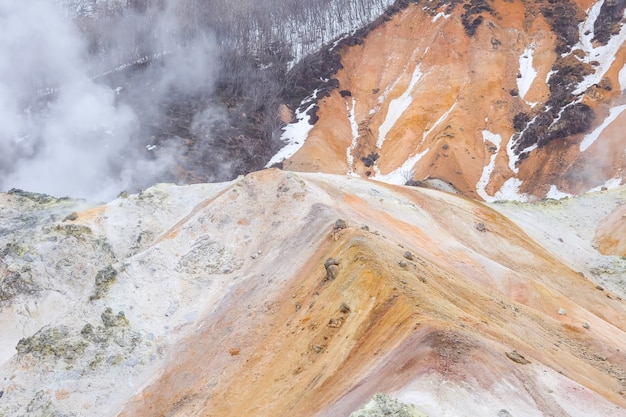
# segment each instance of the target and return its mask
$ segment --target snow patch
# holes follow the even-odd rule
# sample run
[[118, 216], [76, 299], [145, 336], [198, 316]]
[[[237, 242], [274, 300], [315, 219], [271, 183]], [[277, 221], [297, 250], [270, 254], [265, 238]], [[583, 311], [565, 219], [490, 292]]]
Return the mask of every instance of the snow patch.
[[615, 107], [611, 108], [609, 115], [605, 119], [601, 125], [597, 127], [594, 131], [586, 135], [583, 139], [580, 145], [580, 151], [583, 152], [589, 148], [599, 137], [607, 126], [611, 124], [625, 109], [626, 111], [626, 105], [622, 105]]
[[[438, 126], [445, 121], [455, 107], [457, 103], [456, 101], [451, 107], [451, 108], [444, 113], [432, 126], [424, 131], [423, 134], [422, 142], [425, 142], [424, 141], [429, 134]], [[484, 120], [487, 121], [487, 118]]]
[[346, 102], [346, 108], [348, 112], [351, 129], [352, 138], [350, 146], [346, 149], [346, 155], [348, 166], [348, 175], [355, 175], [353, 170], [354, 164], [354, 158], [352, 153], [356, 147], [358, 142], [358, 125], [356, 121], [355, 111], [356, 103], [355, 99], [356, 98], [352, 97], [351, 108]]
[[621, 25], [619, 33], [611, 37], [607, 44], [594, 47], [592, 40], [594, 36], [594, 25], [604, 1], [600, 0], [589, 9], [587, 19], [579, 25], [580, 36], [579, 41], [572, 49], [581, 49], [585, 52], [585, 56], [582, 61], [588, 63], [595, 61], [597, 62], [594, 73], [587, 75], [579, 84], [576, 90], [572, 92], [576, 95], [581, 94], [593, 85], [599, 83], [616, 59], [617, 52], [626, 40], [626, 24]]
[[418, 82], [419, 82], [423, 75], [420, 63], [415, 68], [413, 72], [410, 84], [401, 96], [391, 101], [388, 108], [386, 117], [379, 129], [379, 136], [377, 142], [377, 148], [382, 148], [386, 136], [413, 101], [412, 92]]
[[518, 192], [522, 182], [519, 178], [512, 177], [507, 180], [502, 186], [500, 190], [493, 196], [490, 202], [497, 201], [507, 201], [528, 202], [530, 197], [526, 194]]
[[314, 125], [310, 125], [310, 116], [306, 113], [315, 106], [317, 101], [317, 96], [320, 90], [316, 89], [313, 94], [305, 99], [302, 103], [311, 102], [311, 104], [303, 110], [297, 109], [295, 115], [297, 121], [284, 127], [281, 137], [282, 142], [283, 140], [287, 144], [275, 154], [265, 166], [267, 169], [273, 165], [291, 157], [302, 147]]
[[619, 72], [618, 77], [618, 81], [620, 85], [620, 90], [622, 91], [626, 90], [626, 63]]
[[381, 174], [377, 168], [376, 171], [376, 175], [370, 178], [372, 179], [390, 184], [399, 185], [403, 185], [409, 180], [412, 175], [413, 168], [417, 163], [430, 149], [428, 148], [422, 152], [415, 155], [409, 158], [398, 168], [385, 175]]
[[592, 40], [595, 36], [594, 29], [596, 21], [601, 11], [601, 9], [604, 3], [604, 0], [600, 0], [595, 3], [587, 12], [587, 18], [579, 26], [579, 43], [592, 49]]
[[573, 197], [573, 195], [571, 194], [559, 191], [557, 187], [555, 185], [551, 185], [550, 189], [546, 195], [546, 198], [558, 200], [562, 199], [567, 198]]
[[604, 183], [604, 184], [591, 189], [588, 191], [589, 193], [602, 191], [604, 189], [613, 189], [618, 187], [622, 185], [623, 178], [613, 178], [608, 180]]
[[491, 155], [489, 164], [484, 167], [480, 178], [476, 185], [476, 191], [478, 195], [486, 201], [491, 202], [493, 198], [486, 193], [485, 189], [491, 179], [491, 175], [495, 166], [495, 161], [499, 151], [502, 140], [501, 136], [499, 134], [495, 134], [487, 130], [482, 130], [483, 139], [483, 143], [489, 142], [493, 143], [496, 147], [496, 151]]
[[519, 94], [522, 99], [525, 99], [525, 96], [529, 90], [538, 74], [533, 65], [533, 44], [525, 49], [519, 59], [519, 69], [521, 77], [517, 79], [517, 83]]
[[441, 18], [447, 19], [450, 16], [448, 15], [447, 15], [443, 12], [441, 12], [439, 13], [433, 17], [432, 22], [434, 23]]

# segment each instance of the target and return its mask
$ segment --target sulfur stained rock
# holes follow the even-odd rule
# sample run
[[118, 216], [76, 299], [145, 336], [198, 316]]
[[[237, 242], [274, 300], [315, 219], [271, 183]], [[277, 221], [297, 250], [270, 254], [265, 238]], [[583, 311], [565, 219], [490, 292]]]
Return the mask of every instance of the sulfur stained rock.
[[128, 327], [129, 323], [125, 315], [121, 310], [117, 315], [114, 315], [112, 309], [108, 306], [102, 314], [101, 318], [105, 327]]
[[378, 393], [373, 396], [371, 400], [361, 408], [355, 412], [351, 413], [349, 417], [382, 417], [386, 416], [399, 417], [426, 417], [423, 413], [419, 412], [413, 405], [404, 404], [397, 399], [383, 393]]
[[108, 266], [102, 269], [96, 274], [95, 281], [95, 289], [94, 293], [90, 298], [90, 300], [94, 300], [101, 299], [108, 291], [115, 281], [117, 276], [118, 272], [112, 265], [108, 265]]
[[78, 355], [82, 355], [89, 344], [83, 340], [72, 340], [70, 336], [70, 332], [68, 328], [64, 326], [58, 327], [48, 327], [41, 330], [34, 335], [20, 340], [15, 348], [20, 356], [31, 354], [39, 358], [68, 359], [73, 359]]

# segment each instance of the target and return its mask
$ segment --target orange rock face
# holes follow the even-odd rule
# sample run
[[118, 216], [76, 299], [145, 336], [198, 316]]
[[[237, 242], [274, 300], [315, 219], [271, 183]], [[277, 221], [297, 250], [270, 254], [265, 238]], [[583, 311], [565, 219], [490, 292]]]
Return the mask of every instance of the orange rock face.
[[598, 245], [598, 250], [602, 253], [608, 255], [613, 255], [626, 256], [626, 206], [618, 206], [610, 215], [605, 218], [598, 229], [596, 236], [596, 241]]
[[[340, 87], [319, 102], [319, 118], [300, 150], [284, 162], [285, 169], [350, 174], [396, 183], [436, 178], [451, 184], [465, 195], [486, 200], [505, 199], [536, 199], [557, 191], [576, 195], [611, 180], [624, 178], [626, 138], [620, 133], [626, 123], [626, 114], [620, 106], [622, 97], [619, 76], [625, 62], [624, 34], [620, 32], [612, 42], [605, 46], [589, 39], [593, 34], [593, 1], [568, 2], [555, 12], [548, 3], [497, 0], [485, 4], [486, 9], [466, 17], [463, 6], [431, 8], [413, 4], [370, 33], [362, 44], [341, 49], [343, 69], [336, 74]], [[566, 9], [571, 15], [573, 30], [581, 32], [565, 47], [562, 33], [553, 18]], [[468, 19], [482, 19], [472, 34], [468, 34]]]

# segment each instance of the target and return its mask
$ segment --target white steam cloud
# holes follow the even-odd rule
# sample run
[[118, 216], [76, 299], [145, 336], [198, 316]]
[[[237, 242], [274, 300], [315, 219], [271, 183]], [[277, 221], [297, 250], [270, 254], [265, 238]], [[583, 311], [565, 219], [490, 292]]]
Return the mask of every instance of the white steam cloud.
[[[166, 5], [156, 13], [128, 13], [111, 26], [112, 32], [105, 53], [96, 57], [88, 52], [88, 44], [84, 36], [54, 0], [0, 0], [0, 131], [0, 191], [16, 188], [60, 196], [80, 197], [95, 200], [109, 200], [122, 190], [132, 190], [151, 184], [171, 169], [180, 151], [173, 145], [158, 146], [150, 155], [137, 140], [140, 135], [140, 114], [158, 117], [157, 103], [174, 89], [185, 92], [210, 86], [215, 75], [213, 40], [205, 34], [182, 37], [183, 25], [172, 8]], [[139, 86], [127, 85], [132, 91], [125, 98], [119, 95], [120, 89], [105, 84], [93, 73], [96, 68], [114, 68], [122, 64], [118, 59], [137, 59], [142, 54], [152, 55], [162, 53], [171, 57], [145, 70], [138, 80]], [[149, 89], [149, 98], [143, 98], [141, 89]], [[145, 41], [139, 43], [140, 34]]]

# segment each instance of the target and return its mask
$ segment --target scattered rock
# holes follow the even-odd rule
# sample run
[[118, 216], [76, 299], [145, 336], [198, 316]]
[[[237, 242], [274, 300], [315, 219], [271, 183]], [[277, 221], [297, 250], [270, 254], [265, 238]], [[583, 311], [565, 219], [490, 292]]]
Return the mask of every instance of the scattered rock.
[[408, 266], [407, 262], [403, 260], [400, 260], [398, 263], [398, 265], [402, 268], [407, 268]]
[[88, 323], [84, 325], [80, 332], [83, 337], [87, 338], [91, 337], [94, 333], [94, 329], [92, 324]]
[[559, 308], [559, 310], [557, 312], [558, 315], [566, 315], [566, 310], [562, 308]]
[[85, 240], [85, 235], [91, 235], [92, 231], [89, 227], [81, 225], [75, 224], [68, 224], [64, 225], [57, 225], [53, 230], [67, 237], [73, 237], [81, 241]]
[[332, 264], [334, 265], [329, 265], [328, 269], [327, 267], [326, 270], [327, 272], [326, 279], [330, 281], [334, 280], [338, 275], [339, 271], [339, 269], [338, 265], [336, 265]]
[[480, 222], [478, 224], [477, 222], [475, 226], [476, 230], [477, 230], [481, 232], [486, 232], [488, 230], [485, 225], [484, 223]]
[[337, 219], [333, 226], [335, 230], [347, 229], [347, 222], [341, 219]]
[[509, 411], [505, 409], [498, 410], [497, 417], [512, 417], [512, 415]]
[[240, 348], [230, 348], [229, 350], [229, 354], [232, 356], [238, 356], [240, 353]]
[[296, 302], [295, 305], [295, 310], [296, 312], [300, 310], [301, 308], [301, 304], [300, 302]]
[[70, 336], [70, 332], [68, 328], [63, 325], [58, 327], [45, 327], [32, 336], [26, 338], [20, 339], [16, 347], [17, 352], [21, 356], [28, 354], [32, 354], [39, 358], [47, 358], [71, 360], [78, 356], [83, 354], [88, 345], [88, 343], [81, 339], [77, 340], [73, 340]]
[[95, 293], [90, 298], [91, 300], [98, 299], [102, 298], [106, 293], [115, 281], [116, 277], [118, 273], [116, 269], [112, 265], [108, 265], [108, 266], [102, 269], [96, 274], [95, 281], [95, 287], [96, 285]]
[[403, 256], [404, 256], [405, 259], [410, 260], [414, 260], [414, 255], [409, 251], [405, 251]]
[[314, 344], [316, 345], [312, 345], [311, 348], [315, 353], [321, 353], [323, 351], [324, 347], [320, 345]]
[[23, 273], [17, 272], [12, 272], [0, 280], [0, 303], [5, 302], [12, 302], [19, 294], [31, 295], [42, 290], [33, 282], [31, 274], [27, 271]]
[[324, 265], [326, 270], [326, 279], [330, 281], [334, 280], [337, 276], [339, 271], [339, 261], [334, 258], [328, 258], [325, 263]]
[[341, 312], [345, 314], [349, 313], [351, 310], [351, 308], [344, 302], [342, 302], [339, 309], [340, 309]]
[[121, 311], [116, 315], [114, 315], [112, 309], [108, 306], [101, 315], [101, 318], [105, 327], [128, 327], [129, 323], [128, 319], [126, 318], [124, 313]]
[[583, 323], [582, 327], [588, 330], [590, 329], [590, 327], [589, 323], [585, 322], [586, 323]]
[[604, 288], [602, 286], [598, 285], [595, 287], [595, 288], [600, 291], [604, 291]]
[[344, 317], [340, 317], [338, 318], [331, 318], [328, 323], [327, 326], [331, 328], [338, 328], [342, 326], [345, 319]]
[[506, 352], [506, 356], [511, 360], [519, 364], [529, 364], [530, 362], [524, 356], [520, 354], [515, 350], [514, 350], [510, 352]]
[[78, 219], [78, 214], [75, 212], [73, 212], [68, 215], [62, 220], [63, 222], [70, 221], [74, 221]]

